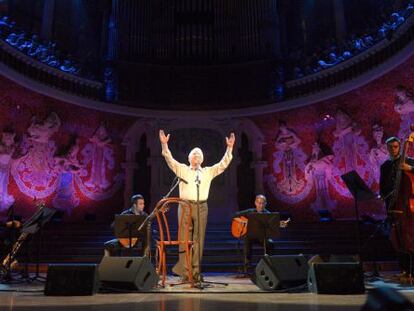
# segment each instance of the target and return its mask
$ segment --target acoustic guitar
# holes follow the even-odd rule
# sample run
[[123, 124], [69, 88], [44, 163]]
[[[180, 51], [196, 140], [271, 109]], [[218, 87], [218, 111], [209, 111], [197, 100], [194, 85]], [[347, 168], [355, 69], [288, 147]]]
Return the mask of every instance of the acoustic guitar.
[[[231, 232], [233, 237], [238, 239], [244, 237], [247, 233], [248, 218], [244, 216], [240, 216], [238, 217], [234, 217], [232, 221], [231, 228]], [[280, 224], [279, 224], [281, 228], [286, 228], [288, 225], [291, 219], [290, 218], [286, 219], [288, 220], [280, 221]]]
[[[118, 238], [119, 243], [125, 248], [129, 248], [130, 246], [129, 238]], [[138, 240], [138, 238], [134, 237], [135, 238], [131, 238], [131, 247], [134, 247], [136, 244]]]
[[241, 238], [245, 236], [247, 232], [247, 230], [248, 218], [244, 216], [241, 216], [233, 218], [231, 226], [231, 232], [233, 237], [237, 238]]

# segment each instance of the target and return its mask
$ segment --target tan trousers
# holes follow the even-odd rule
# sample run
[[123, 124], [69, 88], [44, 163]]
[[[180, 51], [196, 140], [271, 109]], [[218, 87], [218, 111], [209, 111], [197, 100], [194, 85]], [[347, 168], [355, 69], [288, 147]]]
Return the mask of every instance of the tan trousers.
[[[201, 261], [203, 254], [206, 226], [207, 225], [208, 207], [207, 202], [199, 203], [199, 210], [196, 203], [191, 203], [192, 213], [191, 217], [192, 221], [192, 224], [190, 224], [190, 230], [189, 239], [194, 241], [192, 256], [192, 272], [194, 280], [198, 280], [200, 273], [200, 269]], [[180, 245], [179, 250], [179, 260], [173, 268], [174, 273], [185, 278], [188, 274], [185, 257], [185, 247], [182, 245]], [[182, 211], [181, 205], [178, 209], [178, 219], [180, 219]], [[179, 238], [180, 240], [184, 240], [184, 230], [181, 230], [181, 235]]]

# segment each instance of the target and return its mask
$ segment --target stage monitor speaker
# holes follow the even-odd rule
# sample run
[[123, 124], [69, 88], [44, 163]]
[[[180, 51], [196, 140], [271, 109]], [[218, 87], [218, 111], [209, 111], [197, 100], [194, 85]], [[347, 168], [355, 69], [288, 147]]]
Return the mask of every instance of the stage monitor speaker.
[[259, 262], [255, 268], [255, 272], [252, 277], [252, 281], [260, 288], [269, 291], [280, 289], [286, 289], [306, 284], [308, 269], [307, 259], [302, 255], [289, 255], [271, 256], [265, 255]]
[[358, 255], [346, 254], [332, 254], [334, 255], [326, 254], [319, 254], [311, 257], [308, 261], [308, 265], [311, 266], [311, 264], [315, 263], [328, 262], [359, 262], [359, 257]]
[[99, 288], [99, 282], [98, 269], [97, 265], [87, 264], [77, 265], [58, 264], [54, 265], [49, 265], [46, 282], [44, 290], [44, 294], [48, 296], [83, 296], [95, 294]]
[[103, 257], [103, 258], [99, 266], [99, 273], [102, 286], [110, 289], [110, 288], [126, 290], [130, 290], [147, 291], [156, 286], [158, 283], [159, 278], [154, 268], [147, 257]]
[[359, 263], [351, 262], [323, 262], [319, 263], [312, 263], [309, 269], [308, 282], [308, 287], [311, 292], [322, 294], [360, 294], [365, 292], [363, 273]]

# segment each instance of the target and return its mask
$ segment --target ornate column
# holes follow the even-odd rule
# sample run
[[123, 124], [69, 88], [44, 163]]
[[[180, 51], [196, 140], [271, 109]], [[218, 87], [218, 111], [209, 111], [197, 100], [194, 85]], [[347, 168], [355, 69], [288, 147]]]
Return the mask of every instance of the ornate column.
[[253, 156], [251, 167], [254, 171], [255, 183], [255, 194], [264, 193], [264, 189], [263, 170], [268, 166], [267, 162], [262, 160], [262, 150], [264, 143], [264, 136], [260, 130], [252, 120], [248, 119], [243, 119], [240, 123], [238, 127], [248, 136], [249, 145], [249, 149]]
[[[226, 198], [227, 214], [226, 212], [227, 219], [231, 219], [231, 218], [239, 209], [237, 197], [238, 190], [237, 179], [237, 169], [241, 162], [240, 158], [237, 151], [238, 145], [237, 146], [238, 138], [240, 141], [240, 136], [236, 131], [236, 143], [233, 150], [233, 158], [232, 162], [225, 173], [227, 173], [229, 177], [225, 179], [226, 183], [226, 190], [228, 194]], [[229, 128], [227, 137], [232, 129]]]
[[137, 141], [130, 136], [126, 136], [123, 141], [122, 144], [125, 148], [126, 151], [125, 160], [121, 165], [124, 170], [125, 175], [124, 198], [124, 208], [129, 207], [130, 203], [130, 198], [133, 193], [133, 184], [134, 172], [138, 166], [135, 160], [135, 155], [137, 151], [138, 144]]
[[151, 168], [151, 201], [153, 206], [168, 192], [163, 190], [166, 189], [163, 185], [164, 184], [164, 180], [162, 177], [163, 174], [161, 169], [161, 165], [163, 165], [164, 159], [161, 155], [161, 150], [159, 150], [159, 154], [154, 155], [149, 158], [148, 164]]
[[134, 191], [133, 186], [134, 171], [138, 168], [138, 166], [136, 162], [125, 162], [121, 165], [125, 172], [125, 177], [124, 198], [124, 208], [128, 208], [130, 205], [130, 199]]
[[266, 161], [257, 160], [253, 161], [253, 162], [251, 167], [254, 169], [255, 179], [255, 193], [258, 194], [263, 194], [264, 192], [264, 188], [263, 171], [268, 165]]

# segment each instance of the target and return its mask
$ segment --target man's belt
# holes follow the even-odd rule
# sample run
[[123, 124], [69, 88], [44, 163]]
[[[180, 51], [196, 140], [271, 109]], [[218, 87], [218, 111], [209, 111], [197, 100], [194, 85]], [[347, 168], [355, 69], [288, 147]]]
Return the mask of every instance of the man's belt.
[[197, 201], [191, 200], [186, 200], [192, 204], [198, 204], [196, 203], [201, 204], [207, 203], [207, 200], [201, 200]]

